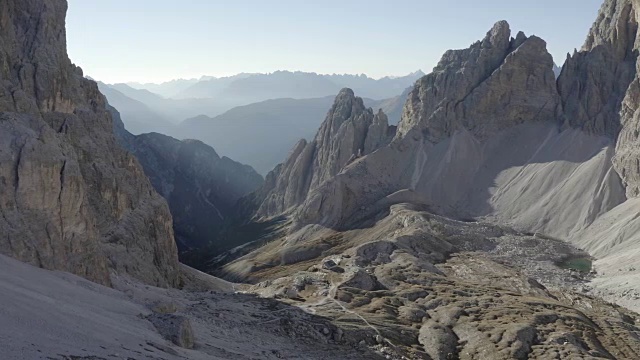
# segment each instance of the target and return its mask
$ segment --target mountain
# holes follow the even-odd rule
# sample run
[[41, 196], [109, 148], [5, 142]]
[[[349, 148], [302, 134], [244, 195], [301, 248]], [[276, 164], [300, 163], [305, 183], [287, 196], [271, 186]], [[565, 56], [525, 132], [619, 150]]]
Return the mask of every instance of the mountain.
[[71, 272], [101, 284], [110, 285], [113, 277], [126, 276], [155, 286], [176, 287], [182, 283], [175, 243], [171, 226], [172, 220], [167, 204], [154, 190], [137, 160], [117, 145], [105, 99], [95, 82], [85, 79], [81, 69], [72, 64], [67, 55], [65, 26], [66, 2], [58, 0], [6, 0], [0, 6], [0, 15], [3, 25], [0, 29], [0, 62], [4, 65], [0, 74], [0, 135], [0, 215], [0, 253], [42, 268]]
[[175, 96], [188, 88], [192, 85], [196, 84], [200, 80], [196, 79], [178, 79], [158, 84], [150, 83], [142, 83], [130, 82], [125, 84], [132, 88], [140, 90], [147, 90], [154, 93], [159, 95], [165, 98], [171, 98]]
[[149, 132], [174, 133], [174, 125], [161, 114], [153, 110], [145, 104], [126, 95], [115, 88], [100, 82], [97, 83], [100, 91], [107, 99], [110, 105], [117, 108], [122, 112], [122, 116], [126, 119], [126, 126], [129, 131], [135, 134], [139, 134]]
[[[239, 161], [248, 164], [262, 174], [268, 173], [287, 155], [292, 146], [301, 138], [311, 139], [320, 126], [333, 100], [332, 96], [313, 99], [277, 99], [236, 107], [214, 118], [200, 116], [185, 120], [174, 134], [181, 138], [191, 138], [200, 140], [216, 148], [219, 152]], [[391, 99], [379, 101], [363, 99], [365, 106], [371, 107], [376, 111], [380, 109], [391, 112], [393, 117], [388, 120], [396, 125], [400, 118], [401, 104], [407, 98], [404, 94]]]
[[[314, 301], [295, 280], [307, 276], [309, 285], [327, 292], [344, 307], [381, 326], [391, 338], [399, 331], [411, 331], [388, 318], [376, 317], [376, 310], [389, 305], [393, 314], [404, 314], [403, 306], [421, 307], [423, 296], [435, 292], [434, 300], [446, 297], [435, 283], [460, 280], [485, 283], [487, 275], [504, 265], [539, 282], [538, 289], [588, 293], [638, 309], [637, 255], [640, 250], [635, 233], [638, 189], [637, 96], [637, 1], [606, 1], [582, 51], [568, 58], [557, 82], [553, 62], [542, 39], [519, 32], [514, 38], [507, 22], [497, 22], [484, 38], [465, 49], [447, 51], [432, 72], [420, 79], [409, 93], [398, 128], [389, 126], [378, 112], [379, 122], [351, 90], [341, 90], [313, 142], [299, 141], [285, 162], [269, 174], [262, 188], [240, 202], [243, 214], [252, 209], [255, 222], [284, 218], [288, 225], [267, 242], [237, 250], [227, 263], [211, 264], [208, 270], [225, 278], [256, 283], [254, 290], [264, 295], [277, 294], [295, 301]], [[482, 330], [474, 330], [475, 324], [449, 318], [446, 328], [416, 319], [422, 330], [412, 332], [412, 346], [421, 345], [430, 358], [447, 358], [442, 354], [476, 353], [493, 341], [478, 340]], [[578, 276], [578, 284], [559, 284], [556, 269], [579, 261], [587, 265], [579, 271], [598, 273], [594, 279]], [[535, 358], [541, 355], [531, 343], [508, 355], [491, 354], [490, 358]], [[549, 343], [539, 324], [524, 320], [542, 343]], [[569, 350], [584, 357], [591, 347], [577, 345]], [[417, 300], [401, 301], [396, 293], [417, 293]], [[328, 282], [312, 273], [337, 274]], [[531, 294], [526, 285], [504, 285]], [[529, 261], [553, 264], [545, 270]], [[369, 296], [379, 291], [386, 292], [373, 302]], [[428, 313], [438, 319], [437, 310]]]
[[[462, 50], [447, 51], [432, 73], [423, 77], [409, 90], [398, 127], [389, 124], [388, 116], [367, 106], [351, 89], [340, 90], [313, 140], [302, 140], [256, 192], [239, 200], [236, 215], [251, 213], [230, 223], [224, 237], [238, 243], [252, 234], [254, 241], [200, 264], [202, 268], [244, 284], [229, 283], [178, 264], [173, 234], [185, 219], [203, 227], [199, 213], [221, 208], [225, 196], [239, 197], [255, 174], [248, 168], [221, 158], [209, 147], [196, 141], [180, 141], [157, 134], [131, 136], [97, 89], [67, 57], [64, 26], [65, 0], [8, 0], [0, 4], [0, 128], [0, 252], [53, 271], [47, 271], [0, 255], [0, 334], [3, 358], [105, 359], [113, 357], [179, 359], [508, 359], [585, 358], [636, 359], [640, 353], [640, 314], [602, 300], [602, 295], [637, 308], [637, 215], [637, 18], [638, 0], [607, 0], [581, 52], [569, 57], [559, 79], [554, 78], [552, 59], [542, 39], [518, 33], [513, 39], [507, 22], [497, 22], [483, 39]], [[188, 188], [178, 209], [187, 215], [175, 221], [152, 183], [166, 195]], [[117, 145], [118, 141], [136, 151], [152, 180], [146, 178], [137, 159]], [[113, 288], [103, 286], [61, 271], [72, 272]], [[214, 172], [227, 171], [224, 180]]]
[[554, 74], [556, 78], [556, 79], [560, 76], [562, 69], [562, 67], [557, 66], [554, 62], [553, 70]]
[[378, 100], [395, 97], [403, 92], [417, 80], [425, 75], [422, 71], [418, 70], [405, 76], [395, 77], [384, 77], [376, 80], [363, 75], [324, 75], [343, 88], [351, 88], [355, 93], [359, 94], [364, 98], [369, 98]]
[[164, 102], [165, 98], [159, 95], [149, 91], [145, 89], [137, 89], [133, 88], [129, 85], [120, 83], [121, 84], [112, 84], [107, 86], [118, 91], [130, 98], [145, 104], [150, 104], [153, 108]]
[[[112, 105], [120, 110], [127, 129], [135, 133], [141, 133], [157, 131], [168, 134], [173, 134], [172, 126], [159, 129], [154, 124], [152, 114], [156, 114], [156, 122], [178, 124], [185, 119], [201, 115], [216, 116], [243, 103], [208, 98], [198, 99], [174, 99], [164, 98], [148, 91], [135, 89], [125, 84], [118, 84], [110, 85], [99, 83], [101, 90]], [[140, 107], [145, 108], [143, 112]]]
[[215, 77], [203, 77], [198, 81], [171, 97], [178, 99], [203, 98], [218, 98], [221, 93], [229, 86], [236, 81], [250, 77], [257, 74], [242, 73], [233, 76], [217, 78]]
[[309, 142], [302, 140], [294, 147], [285, 163], [280, 165], [268, 175], [263, 193], [258, 195], [262, 202], [258, 214], [269, 216], [285, 213], [291, 208], [303, 203], [308, 193], [337, 174], [344, 167], [358, 158], [368, 154], [389, 143], [396, 133], [388, 125], [388, 119], [382, 111], [375, 115], [371, 108], [366, 108], [362, 99], [355, 97], [352, 90], [344, 89], [340, 93], [313, 141]]
[[382, 110], [388, 117], [390, 124], [396, 125], [400, 122], [404, 106], [407, 100], [409, 95], [413, 89], [413, 86], [406, 89], [399, 95], [388, 99], [378, 100], [377, 101], [373, 100], [364, 99], [366, 105], [376, 110]]
[[370, 78], [364, 75], [322, 75], [314, 73], [301, 72], [277, 71], [269, 74], [242, 74], [230, 77], [198, 82], [177, 96], [177, 98], [210, 98], [243, 104], [247, 104], [271, 99], [286, 98], [300, 99], [326, 97], [337, 93], [341, 88], [348, 87], [355, 89], [364, 97], [375, 99], [384, 99], [394, 97], [399, 94], [424, 74], [420, 71], [401, 77], [392, 78], [386, 77], [378, 80]]
[[[396, 203], [421, 204], [438, 213], [455, 219], [481, 219], [514, 227], [522, 231], [539, 233], [565, 239], [598, 256], [597, 267], [606, 269], [607, 277], [601, 280], [604, 293], [615, 290], [619, 294], [635, 287], [621, 271], [636, 268], [632, 255], [640, 251], [635, 236], [623, 229], [636, 227], [635, 221], [622, 215], [637, 206], [637, 117], [633, 100], [636, 96], [637, 28], [632, 9], [639, 5], [629, 1], [607, 1], [582, 50], [569, 56], [556, 83], [552, 60], [541, 39], [520, 34], [511, 39], [507, 23], [498, 23], [483, 40], [466, 49], [448, 51], [432, 73], [420, 79], [409, 94], [396, 135], [391, 143], [370, 154], [362, 145], [354, 147], [312, 144], [314, 150], [302, 151], [307, 145], [298, 145], [284, 164], [268, 175], [264, 187], [252, 197], [258, 219], [288, 214], [294, 223], [292, 231], [318, 225], [336, 230], [347, 229]], [[340, 141], [338, 133], [352, 134], [356, 126], [346, 122], [345, 129], [333, 128], [333, 144], [354, 144], [351, 135]], [[335, 106], [349, 106], [338, 101], [345, 96], [339, 95]], [[337, 151], [334, 155], [318, 157], [321, 153]]]
[[[330, 173], [312, 181], [302, 189], [288, 189], [299, 192], [299, 197], [292, 202], [261, 213], [266, 216], [274, 215], [292, 206], [303, 205], [297, 217], [302, 226], [322, 218], [322, 225], [338, 227], [347, 219], [351, 219], [357, 210], [402, 189], [418, 192], [450, 214], [455, 214], [459, 202], [478, 196], [478, 208], [486, 202], [473, 179], [483, 167], [481, 159], [491, 159], [490, 152], [483, 156], [483, 151], [494, 151], [495, 146], [511, 144], [498, 138], [504, 135], [514, 139], [515, 132], [507, 134], [509, 129], [522, 127], [523, 135], [535, 142], [545, 140], [556, 125], [560, 101], [552, 70], [553, 63], [541, 39], [534, 37], [528, 38], [521, 34], [511, 41], [507, 23], [498, 23], [484, 40], [473, 45], [470, 49], [447, 52], [432, 74], [422, 77], [411, 92], [394, 140], [391, 145], [346, 167], [345, 160], [353, 156], [360, 158], [358, 152], [365, 153], [362, 145], [339, 155], [342, 161], [323, 164], [334, 156], [313, 160], [315, 168], [302, 171], [300, 176], [314, 178], [317, 171]], [[507, 85], [504, 78], [522, 76], [520, 68], [528, 69], [533, 82]], [[328, 193], [341, 198], [339, 208], [333, 208], [333, 200], [325, 198]], [[449, 182], [450, 190], [438, 179], [459, 178], [459, 183]], [[373, 173], [364, 180], [359, 176], [379, 168], [383, 173]], [[325, 149], [310, 150], [315, 154], [333, 150], [334, 144]], [[452, 156], [460, 157], [460, 168], [453, 167]], [[521, 157], [525, 154], [511, 151], [507, 154]], [[515, 159], [504, 159], [505, 163], [518, 164]], [[271, 209], [267, 202], [260, 209]], [[509, 106], [500, 102], [510, 98]], [[287, 162], [301, 163], [293, 157]], [[506, 109], [497, 116], [496, 109]], [[438, 161], [447, 161], [450, 166], [445, 166]], [[323, 208], [315, 208], [315, 203], [322, 204]], [[345, 197], [345, 190], [353, 194]], [[538, 133], [543, 139], [534, 139]], [[483, 145], [495, 141], [495, 145]], [[346, 197], [354, 203], [345, 202]], [[355, 176], [348, 169], [353, 169]]]
[[162, 134], [152, 133], [134, 136], [126, 130], [116, 109], [111, 108], [115, 132], [120, 144], [138, 159], [157, 192], [167, 200], [173, 219], [173, 229], [180, 252], [208, 247], [221, 251], [226, 249], [219, 243], [217, 236], [226, 220], [234, 214], [235, 203], [242, 197], [257, 189], [263, 182], [263, 178], [250, 167], [236, 162], [226, 157], [220, 157], [213, 148], [197, 140], [187, 140], [181, 141]]
[[197, 139], [215, 147], [217, 151], [243, 163], [249, 164], [260, 173], [267, 173], [286, 156], [291, 146], [302, 137], [310, 137], [316, 132], [332, 101], [332, 97], [296, 100], [292, 99], [284, 99], [270, 100], [235, 108], [214, 118], [201, 116], [185, 120], [180, 126], [180, 137]]
[[[107, 97], [110, 104], [119, 110], [127, 130], [135, 134], [157, 132], [179, 138], [195, 138], [201, 140], [214, 147], [226, 155], [252, 166], [262, 173], [268, 172], [285, 157], [290, 147], [301, 137], [310, 138], [319, 126], [331, 102], [329, 96], [308, 99], [298, 98], [278, 98], [271, 100], [252, 102], [251, 98], [258, 99], [262, 96], [252, 96], [251, 92], [261, 92], [261, 85], [255, 83], [251, 85], [240, 81], [280, 81], [276, 78], [271, 76], [258, 77], [251, 74], [242, 74], [235, 77], [199, 81], [198, 86], [206, 86], [205, 81], [218, 82], [223, 80], [235, 83], [232, 87], [257, 86], [252, 90], [248, 90], [245, 95], [239, 95], [228, 101], [220, 99], [204, 98], [166, 99], [145, 89], [135, 89], [125, 84], [107, 85], [99, 82], [100, 91]], [[390, 84], [387, 88], [393, 97], [381, 100], [365, 99], [365, 103], [376, 110], [381, 107], [389, 116], [391, 123], [397, 124], [400, 119], [401, 110], [408, 93], [405, 88], [396, 89], [399, 85]], [[280, 129], [282, 136], [261, 137], [248, 125], [260, 123], [263, 127], [271, 121], [274, 125], [266, 130], [266, 134], [273, 133], [275, 129]], [[378, 81], [385, 88], [387, 83], [398, 80], [399, 84], [410, 83], [411, 78], [420, 73], [414, 73], [408, 77], [395, 79], [385, 78]], [[239, 134], [254, 140], [246, 148], [231, 139]], [[344, 75], [334, 76], [340, 80], [357, 79], [358, 77]], [[362, 82], [367, 83], [375, 81], [361, 75]], [[275, 97], [289, 94], [285, 92], [281, 94], [271, 93]], [[327, 79], [313, 74], [316, 79]], [[172, 125], [182, 122], [179, 126]], [[283, 72], [289, 75], [295, 74]]]

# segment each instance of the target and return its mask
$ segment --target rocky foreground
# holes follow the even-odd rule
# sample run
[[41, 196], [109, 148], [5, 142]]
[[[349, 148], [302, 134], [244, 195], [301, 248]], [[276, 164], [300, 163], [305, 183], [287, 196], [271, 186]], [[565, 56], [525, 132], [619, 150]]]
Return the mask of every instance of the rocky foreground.
[[0, 255], [0, 320], [0, 355], [6, 360], [43, 359], [67, 360], [148, 359], [166, 360], [183, 359], [319, 359], [384, 359], [364, 346], [358, 346], [356, 337], [347, 334], [334, 341], [337, 328], [326, 319], [306, 313], [297, 308], [275, 301], [234, 293], [232, 285], [189, 270], [183, 274], [188, 291], [162, 289], [148, 286], [127, 278], [114, 278], [114, 282], [120, 291], [105, 287], [70, 274], [39, 269]]
[[[638, 314], [586, 294], [591, 279], [589, 255], [561, 241], [538, 234], [523, 234], [502, 226], [450, 220], [408, 205], [395, 205], [375, 222], [359, 229], [340, 232], [316, 226], [304, 228], [269, 244], [225, 267], [222, 276], [255, 283], [248, 291], [266, 297], [276, 298], [332, 320], [345, 331], [364, 331], [371, 335], [364, 341], [381, 353], [395, 359], [589, 359], [593, 358], [634, 359], [640, 354]], [[580, 261], [588, 262], [587, 269], [579, 267]]]
[[589, 260], [589, 255], [561, 241], [536, 234], [523, 234], [502, 226], [450, 220], [409, 205], [397, 205], [368, 227], [342, 232], [319, 228], [301, 231], [270, 243], [259, 254], [252, 254], [226, 267], [227, 274], [255, 285], [242, 285], [223, 281], [182, 266], [181, 275], [184, 285], [181, 290], [150, 287], [128, 276], [112, 277], [114, 290], [66, 273], [44, 271], [5, 257], [0, 257], [0, 289], [3, 355], [7, 359], [108, 359], [112, 358], [153, 359], [561, 359], [636, 359], [640, 353], [638, 314], [586, 294], [593, 274], [571, 262], [575, 260]]

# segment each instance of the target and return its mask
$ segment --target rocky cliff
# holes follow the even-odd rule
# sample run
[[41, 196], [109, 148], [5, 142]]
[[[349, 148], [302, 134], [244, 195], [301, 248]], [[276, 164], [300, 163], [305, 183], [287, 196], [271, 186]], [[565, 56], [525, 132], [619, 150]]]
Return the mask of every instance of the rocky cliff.
[[481, 139], [488, 137], [505, 128], [525, 122], [554, 121], [558, 109], [559, 99], [556, 92], [552, 58], [546, 50], [546, 42], [534, 36], [528, 38], [521, 32], [513, 39], [508, 23], [502, 21], [495, 24], [484, 39], [463, 50], [453, 50], [446, 52], [432, 73], [420, 79], [409, 96], [399, 128], [399, 137], [404, 138], [411, 131], [413, 137], [424, 138], [430, 142], [437, 143], [453, 135], [456, 131], [467, 130]]
[[640, 40], [638, 32], [638, 22], [640, 2], [634, 0], [604, 1], [604, 3], [581, 51], [569, 56], [558, 81], [558, 87], [563, 100], [566, 121], [569, 126], [580, 128], [591, 133], [606, 135], [617, 141], [614, 165], [626, 188], [627, 197], [636, 197], [640, 195], [640, 169], [639, 165], [640, 153], [638, 142], [640, 131], [640, 116], [637, 111], [640, 98], [640, 80], [638, 76]]
[[283, 213], [303, 203], [306, 199], [309, 192], [315, 190], [326, 181], [336, 175], [347, 165], [389, 143], [395, 134], [394, 127], [389, 127], [387, 116], [381, 111], [374, 115], [373, 110], [365, 107], [362, 98], [356, 97], [351, 89], [343, 89], [338, 95], [313, 141], [309, 142], [302, 140], [293, 148], [286, 161], [269, 174], [262, 189], [254, 195], [259, 206], [258, 215], [269, 216]]
[[[640, 2], [633, 0], [624, 0], [620, 1], [606, 1], [601, 9], [598, 17], [591, 30], [581, 53], [585, 56], [595, 56], [599, 54], [605, 54], [605, 63], [599, 63], [597, 70], [600, 74], [615, 70], [614, 76], [609, 76], [605, 82], [597, 81], [598, 89], [603, 96], [610, 95], [605, 91], [613, 89], [614, 93], [607, 98], [615, 104], [615, 114], [606, 117], [618, 127], [619, 133], [614, 164], [616, 170], [622, 177], [628, 197], [636, 197], [640, 195], [640, 149], [638, 145], [640, 122], [640, 118], [638, 114], [638, 102], [640, 98], [640, 85], [638, 77], [638, 51], [640, 44], [638, 37], [638, 11], [640, 7]], [[598, 104], [601, 98], [591, 96], [586, 98]]]
[[[396, 135], [379, 115], [381, 126], [377, 126], [370, 112], [363, 120], [335, 121], [336, 108], [349, 108], [350, 93], [343, 90], [313, 143], [299, 143], [286, 163], [268, 177], [265, 200], [257, 214], [261, 216], [273, 216], [287, 210], [293, 213], [298, 226], [317, 224], [341, 228], [351, 221], [374, 214], [394, 203], [406, 201], [427, 204], [441, 212], [454, 217], [484, 216], [495, 213], [516, 212], [514, 199], [523, 194], [512, 193], [502, 198], [492, 197], [490, 188], [496, 185], [495, 179], [502, 170], [525, 166], [531, 170], [537, 164], [557, 160], [586, 161], [610, 145], [605, 139], [573, 139], [588, 145], [573, 153], [560, 146], [571, 136], [569, 131], [562, 132], [562, 98], [557, 90], [552, 59], [543, 40], [534, 36], [528, 37], [520, 32], [513, 38], [508, 24], [503, 21], [495, 24], [482, 40], [465, 49], [448, 51], [433, 72], [419, 80], [409, 94]], [[548, 167], [550, 188], [537, 190], [529, 189], [530, 196], [538, 202], [545, 193], [562, 194], [568, 181], [558, 173], [567, 171]], [[393, 141], [385, 138], [370, 148], [365, 145], [362, 152], [354, 145], [363, 139], [362, 134], [365, 128], [369, 137], [380, 137], [385, 126]], [[598, 214], [620, 202], [614, 195], [602, 204], [592, 204], [586, 195], [579, 201], [591, 209], [589, 213]], [[604, 164], [603, 169], [593, 181], [595, 187], [612, 177]], [[539, 148], [557, 143], [556, 149], [543, 153]], [[334, 124], [347, 124], [342, 131], [337, 131]], [[535, 216], [531, 215], [521, 221], [529, 223]], [[611, 158], [611, 150], [603, 156]]]
[[566, 123], [570, 126], [590, 133], [608, 136], [616, 140], [623, 121], [620, 116], [622, 101], [634, 77], [637, 55], [635, 44], [637, 33], [637, 24], [635, 12], [630, 1], [606, 1], [596, 20], [581, 51], [568, 56], [558, 81], [558, 89], [562, 97]]
[[197, 140], [187, 140], [181, 141], [165, 135], [154, 133], [135, 136], [126, 131], [117, 110], [111, 108], [114, 121], [114, 129], [119, 143], [137, 157], [155, 189], [167, 200], [173, 217], [175, 237], [180, 251], [184, 251], [211, 246], [210, 250], [225, 248], [216, 242], [216, 236], [228, 219], [234, 215], [236, 202], [262, 185], [264, 179], [249, 166], [238, 163], [226, 157], [220, 157], [213, 148]]
[[110, 271], [132, 276], [150, 284], [162, 286], [177, 286], [180, 282], [177, 253], [171, 225], [172, 221], [166, 202], [155, 192], [135, 158], [118, 145], [113, 134], [111, 117], [95, 82], [84, 79], [81, 69], [72, 64], [66, 53], [65, 17], [67, 5], [65, 0], [8, 0], [0, 3], [0, 213], [0, 234], [0, 252], [41, 267], [72, 272], [103, 284], [110, 284]]

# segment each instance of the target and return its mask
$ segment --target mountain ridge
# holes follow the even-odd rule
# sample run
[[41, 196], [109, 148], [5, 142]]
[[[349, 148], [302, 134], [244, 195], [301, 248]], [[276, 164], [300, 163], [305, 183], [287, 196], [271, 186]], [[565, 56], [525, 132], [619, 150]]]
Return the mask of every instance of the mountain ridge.
[[[636, 160], [636, 106], [629, 102], [636, 98], [637, 30], [633, 13], [640, 3], [627, 1], [605, 3], [582, 52], [570, 55], [557, 81], [553, 62], [542, 39], [518, 33], [514, 38], [506, 21], [496, 23], [483, 39], [465, 49], [447, 51], [432, 73], [420, 79], [410, 92], [394, 139], [389, 144], [361, 157], [362, 148], [352, 151], [353, 160], [333, 169], [333, 157], [317, 162], [313, 165], [331, 173], [311, 187], [298, 187], [285, 169], [302, 162], [304, 142], [297, 145], [286, 162], [268, 175], [263, 189], [251, 196], [244, 204], [252, 203], [256, 220], [286, 215], [292, 223], [290, 234], [309, 232], [308, 238], [321, 231], [345, 231], [368, 219], [384, 216], [390, 206], [408, 203], [454, 219], [472, 219], [507, 225], [522, 231], [564, 238], [599, 254], [596, 264], [606, 268], [607, 277], [600, 280], [602, 294], [612, 289], [622, 292], [638, 286], [615, 274], [634, 266], [630, 254], [638, 251], [632, 244], [635, 237], [616, 225], [612, 217], [621, 215], [617, 208], [632, 208], [637, 176], [632, 164]], [[608, 220], [615, 231], [604, 239], [609, 245], [600, 244], [589, 232], [593, 224], [602, 235]], [[304, 178], [316, 172], [302, 168], [293, 179]], [[284, 199], [284, 205], [273, 205], [273, 199]], [[244, 260], [228, 265], [231, 269]], [[602, 253], [604, 246], [612, 251]]]
[[[375, 79], [362, 74], [357, 75], [347, 74], [321, 74], [312, 72], [279, 70], [269, 73], [243, 73], [226, 77], [203, 77], [196, 81], [182, 79], [160, 84], [125, 83], [141, 90], [148, 90], [152, 92], [166, 84], [171, 85], [177, 82], [181, 83], [194, 82], [187, 88], [183, 89], [181, 93], [171, 96], [160, 94], [166, 98], [184, 99], [193, 98], [202, 99], [206, 98], [231, 99], [242, 97], [247, 97], [237, 103], [244, 104], [279, 98], [313, 98], [334, 95], [340, 88], [348, 87], [358, 91], [362, 96], [378, 100], [395, 97], [425, 73], [420, 70], [401, 76], [387, 76]], [[264, 95], [259, 91], [265, 91]]]

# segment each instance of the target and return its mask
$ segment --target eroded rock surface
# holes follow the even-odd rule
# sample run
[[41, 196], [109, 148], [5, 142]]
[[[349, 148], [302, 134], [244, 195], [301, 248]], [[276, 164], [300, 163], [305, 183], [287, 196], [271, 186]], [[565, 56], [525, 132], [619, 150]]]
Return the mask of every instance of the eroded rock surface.
[[[557, 90], [552, 59], [546, 50], [546, 43], [539, 38], [518, 33], [513, 39], [507, 22], [498, 22], [481, 41], [474, 43], [468, 49], [448, 51], [433, 72], [419, 80], [409, 96], [394, 140], [388, 145], [350, 163], [339, 173], [310, 191], [293, 216], [299, 228], [307, 224], [318, 224], [341, 229], [348, 228], [355, 218], [364, 218], [396, 202], [409, 201], [401, 197], [411, 192], [412, 202], [427, 204], [450, 216], [461, 218], [494, 215], [499, 217], [507, 213], [524, 227], [534, 228], [530, 218], [522, 219], [515, 212], [527, 209], [513, 209], [514, 202], [495, 196], [513, 188], [508, 184], [521, 183], [524, 191], [535, 192], [535, 187], [526, 187], [525, 182], [535, 181], [537, 164], [551, 163], [564, 165], [588, 161], [604, 149], [613, 147], [612, 141], [602, 136], [584, 140], [584, 144], [592, 143], [593, 147], [578, 145], [574, 148], [562, 147], [563, 138], [574, 137], [571, 129], [562, 129], [562, 113], [561, 98]], [[542, 207], [541, 197], [556, 192], [568, 193], [560, 188], [571, 181], [572, 172], [546, 167], [548, 188], [545, 192], [525, 197], [541, 204], [529, 204], [528, 209]], [[614, 185], [615, 191], [604, 204], [583, 193], [585, 207], [600, 208], [580, 217], [576, 223], [583, 224], [593, 221], [595, 215], [611, 209], [622, 201]], [[607, 175], [605, 170], [593, 183], [616, 182], [615, 176]], [[521, 168], [520, 176], [525, 179], [508, 179], [517, 173], [507, 173], [514, 168]], [[610, 168], [611, 151], [607, 150], [604, 169]], [[569, 211], [560, 211], [560, 219]]]
[[362, 98], [356, 97], [351, 89], [343, 89], [338, 95], [326, 118], [313, 141], [309, 142], [302, 140], [295, 146], [284, 163], [278, 166], [267, 177], [264, 187], [255, 194], [253, 201], [259, 208], [257, 212], [259, 216], [274, 216], [288, 211], [304, 202], [309, 192], [318, 188], [326, 181], [339, 173], [343, 168], [357, 159], [368, 154], [389, 143], [394, 134], [393, 129], [389, 127], [386, 115], [380, 110], [375, 116], [371, 109], [365, 108]]
[[546, 50], [546, 42], [534, 36], [528, 38], [521, 32], [513, 39], [508, 23], [502, 21], [495, 24], [484, 39], [463, 50], [451, 50], [445, 53], [433, 72], [419, 80], [409, 96], [398, 131], [399, 139], [409, 136], [419, 139], [423, 138], [432, 143], [440, 142], [460, 130], [466, 129], [481, 139], [490, 136], [507, 127], [526, 122], [555, 120], [559, 102], [553, 71], [553, 60]]
[[0, 252], [41, 267], [71, 272], [103, 284], [110, 284], [110, 270], [135, 277], [150, 284], [176, 287], [180, 282], [177, 253], [173, 236], [171, 216], [165, 201], [155, 192], [135, 158], [119, 147], [113, 134], [112, 120], [95, 82], [84, 79], [81, 69], [73, 65], [67, 57], [65, 23], [67, 4], [64, 0], [7, 0], [0, 4], [0, 212]]

